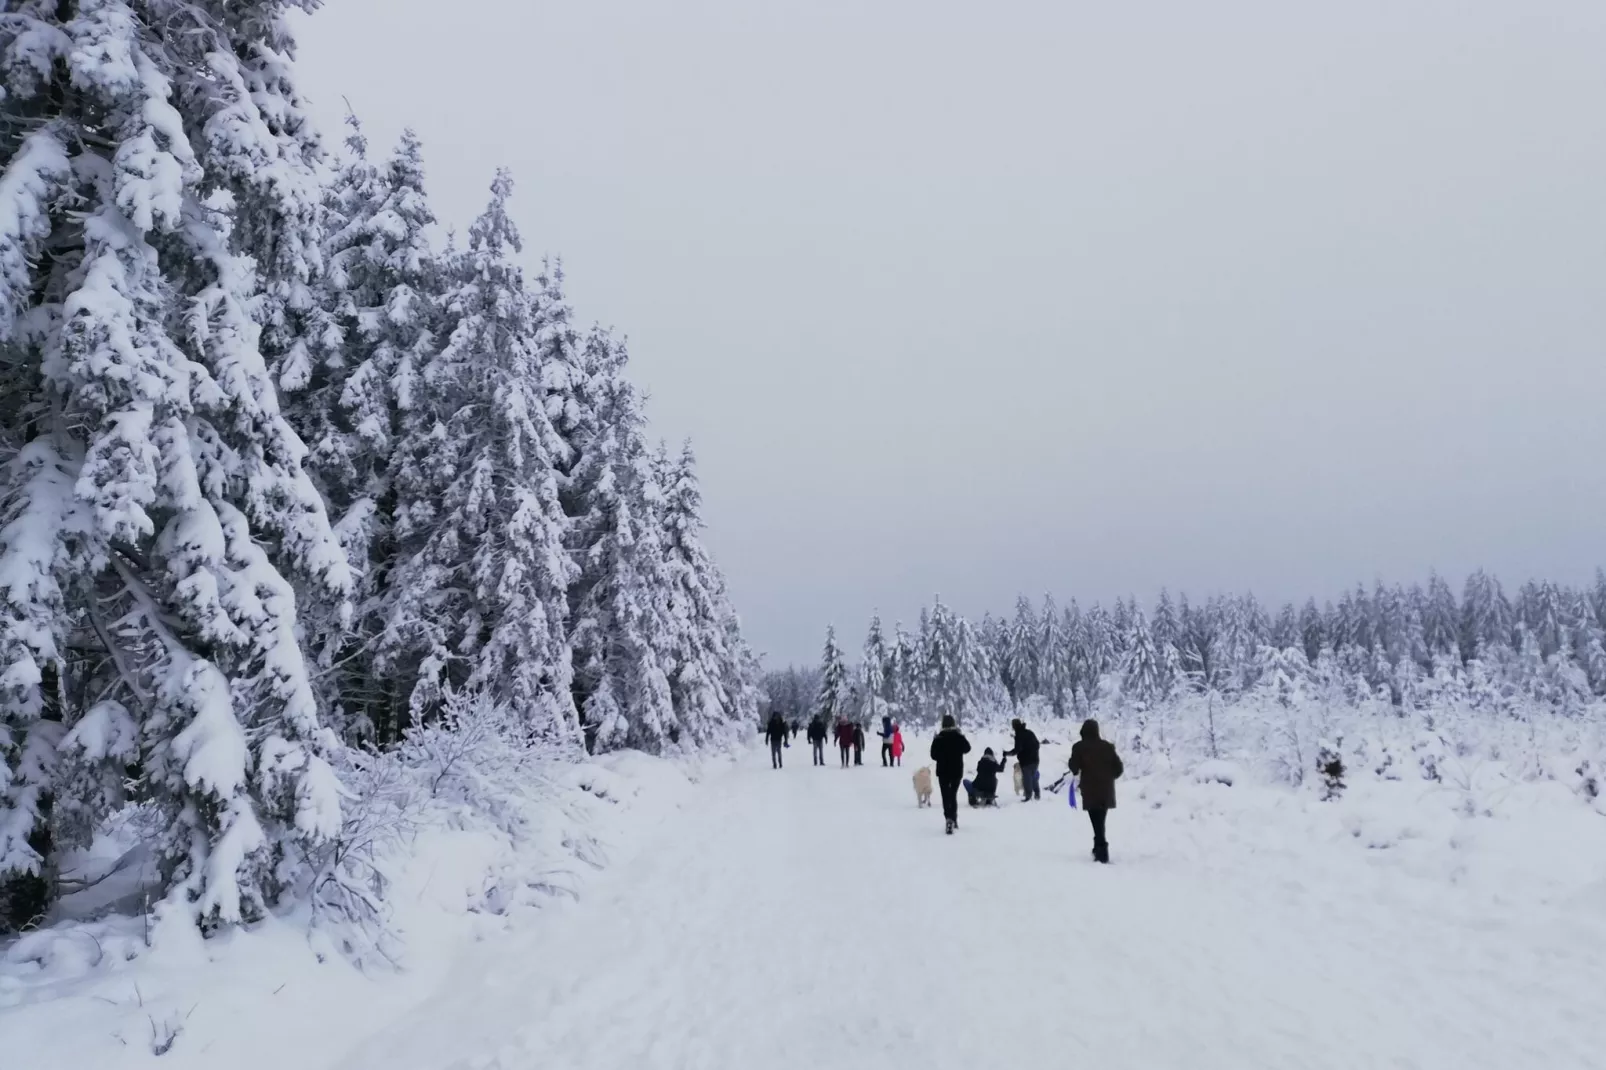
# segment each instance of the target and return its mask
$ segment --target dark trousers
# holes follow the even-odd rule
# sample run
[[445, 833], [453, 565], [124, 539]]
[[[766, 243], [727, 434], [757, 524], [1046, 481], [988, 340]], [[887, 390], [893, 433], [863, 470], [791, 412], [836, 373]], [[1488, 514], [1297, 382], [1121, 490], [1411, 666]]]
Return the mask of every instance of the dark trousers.
[[770, 746], [772, 757], [772, 768], [778, 769], [782, 767], [782, 750], [784, 745], [782, 741], [778, 740], [772, 740]]
[[1036, 799], [1040, 800], [1040, 791], [1039, 768], [1037, 763], [1019, 763], [1022, 777], [1023, 800]]
[[819, 766], [825, 765], [825, 760], [823, 756], [823, 740], [816, 740], [812, 742], [812, 750], [813, 764]]
[[892, 754], [892, 746], [889, 740], [881, 745], [881, 762], [884, 768], [893, 765]]
[[944, 816], [948, 821], [957, 821], [958, 809], [957, 795], [960, 787], [961, 775], [949, 776], [939, 776], [938, 778]]
[[850, 765], [850, 761], [852, 746], [848, 743], [842, 743], [840, 747], [842, 767], [846, 768]]
[[1107, 808], [1087, 808], [1087, 813], [1093, 828], [1094, 836], [1094, 855], [1100, 861], [1108, 861], [1108, 844], [1106, 838], [1106, 828]]
[[862, 744], [855, 743], [853, 747], [853, 763], [856, 767], [862, 765]]

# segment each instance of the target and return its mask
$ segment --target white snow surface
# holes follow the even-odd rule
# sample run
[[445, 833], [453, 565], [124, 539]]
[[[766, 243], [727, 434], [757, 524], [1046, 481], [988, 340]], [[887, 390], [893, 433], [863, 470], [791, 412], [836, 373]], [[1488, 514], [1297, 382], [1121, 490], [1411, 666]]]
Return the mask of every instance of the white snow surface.
[[[944, 837], [940, 809], [917, 810], [910, 782], [927, 742], [911, 738], [903, 769], [883, 770], [870, 750], [863, 769], [813, 768], [801, 740], [776, 772], [758, 749], [690, 784], [679, 766], [637, 755], [617, 755], [577, 776], [604, 777], [614, 804], [589, 815], [610, 864], [535, 908], [483, 913], [487, 874], [508, 863], [494, 837], [441, 829], [418, 844], [401, 893], [410, 967], [402, 975], [368, 979], [337, 959], [316, 965], [292, 922], [212, 941], [167, 942], [123, 968], [96, 966], [92, 941], [56, 936], [55, 965], [19, 962], [15, 947], [0, 966], [0, 1048], [8, 1066], [228, 1067], [232, 1070], [599, 1070], [654, 1067], [741, 1068], [1059, 1066], [1229, 1068], [1578, 1068], [1606, 1066], [1600, 995], [1606, 988], [1606, 813], [1561, 783], [1507, 781], [1492, 767], [1473, 807], [1460, 791], [1418, 780], [1356, 778], [1339, 801], [1319, 802], [1317, 790], [1219, 782], [1181, 770], [1123, 780], [1109, 827], [1113, 865], [1092, 863], [1087, 819], [1056, 793], [1028, 805], [1006, 796], [996, 810], [962, 811], [957, 835]], [[183, 1027], [166, 1056], [152, 1056], [150, 1038], [172, 1020]], [[1044, 747], [1044, 785], [1063, 769], [1064, 746]], [[973, 757], [1004, 738], [978, 734]]]

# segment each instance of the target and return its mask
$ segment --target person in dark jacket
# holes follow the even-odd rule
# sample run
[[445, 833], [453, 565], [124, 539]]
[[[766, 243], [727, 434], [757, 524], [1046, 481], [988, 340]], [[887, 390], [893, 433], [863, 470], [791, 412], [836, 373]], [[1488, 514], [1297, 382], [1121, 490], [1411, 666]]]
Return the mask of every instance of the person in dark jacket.
[[794, 718], [790, 723], [791, 735], [794, 741], [800, 731], [800, 723], [798, 719]]
[[827, 733], [824, 721], [820, 716], [816, 715], [809, 722], [807, 738], [811, 745], [813, 764], [817, 766], [824, 766], [823, 748]]
[[975, 778], [962, 782], [968, 796], [970, 806], [974, 807], [994, 804], [996, 800], [998, 778], [1004, 768], [1004, 764], [995, 759], [992, 748], [985, 748], [983, 757], [979, 760]]
[[835, 728], [835, 739], [839, 747], [842, 767], [847, 768], [850, 764], [853, 742], [854, 726], [844, 719], [839, 719]]
[[865, 735], [862, 723], [856, 722], [852, 726], [853, 758], [853, 765], [862, 767], [862, 754], [865, 744]]
[[1014, 744], [1012, 748], [1003, 752], [1003, 758], [1015, 757], [1019, 767], [1022, 781], [1023, 801], [1040, 800], [1039, 771], [1040, 744], [1036, 734], [1026, 727], [1023, 721], [1017, 718], [1012, 721]]
[[1106, 813], [1116, 806], [1115, 781], [1124, 773], [1123, 765], [1113, 745], [1100, 737], [1097, 720], [1087, 719], [1081, 727], [1081, 739], [1073, 745], [1069, 761], [1069, 772], [1079, 777], [1079, 788], [1083, 807], [1088, 814], [1094, 831], [1093, 857], [1100, 863], [1109, 863], [1109, 850], [1106, 835]]
[[882, 738], [881, 755], [881, 761], [884, 768], [893, 765], [892, 744], [894, 727], [890, 716], [883, 716], [881, 729], [878, 734]]
[[947, 833], [952, 834], [956, 827], [958, 814], [957, 795], [964, 773], [964, 757], [971, 749], [970, 744], [958, 728], [954, 717], [950, 714], [943, 717], [941, 728], [934, 739], [930, 751], [939, 785]]
[[779, 712], [773, 712], [766, 729], [766, 736], [769, 742], [772, 759], [772, 768], [777, 769], [782, 768], [782, 751], [783, 747], [789, 746], [788, 726]]

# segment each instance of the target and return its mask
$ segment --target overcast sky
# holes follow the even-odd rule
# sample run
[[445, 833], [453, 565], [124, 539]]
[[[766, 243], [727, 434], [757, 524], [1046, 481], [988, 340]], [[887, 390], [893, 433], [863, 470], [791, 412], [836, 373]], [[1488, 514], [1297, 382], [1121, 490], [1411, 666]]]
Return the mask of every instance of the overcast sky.
[[1606, 559], [1606, 10], [1601, 0], [1382, 0], [1345, 4], [900, 0], [333, 0], [300, 27], [302, 81], [334, 142], [347, 97], [382, 150], [409, 124], [423, 137], [436, 212], [463, 227], [483, 205], [494, 168], [510, 165], [519, 184], [514, 208], [531, 254], [562, 253], [577, 314], [626, 331], [656, 431], [699, 450], [711, 544], [756, 646], [773, 662], [814, 659], [831, 620], [855, 649], [872, 608], [909, 621], [935, 592], [964, 613], [1009, 609], [1018, 591], [1108, 600], [1121, 595], [1252, 589], [1268, 601], [1330, 595], [1360, 579], [1410, 580], [1486, 566], [1511, 583], [1536, 574], [1580, 582]]

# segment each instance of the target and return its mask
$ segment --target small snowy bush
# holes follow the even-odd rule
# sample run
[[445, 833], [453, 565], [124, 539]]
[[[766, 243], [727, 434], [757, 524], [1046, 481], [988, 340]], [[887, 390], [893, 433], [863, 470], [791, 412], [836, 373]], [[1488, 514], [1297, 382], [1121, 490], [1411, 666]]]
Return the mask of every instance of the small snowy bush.
[[1341, 740], [1336, 741], [1323, 741], [1319, 746], [1316, 761], [1316, 768], [1321, 777], [1321, 800], [1328, 801], [1338, 799], [1343, 793], [1345, 786], [1344, 778], [1345, 768], [1341, 753]]

